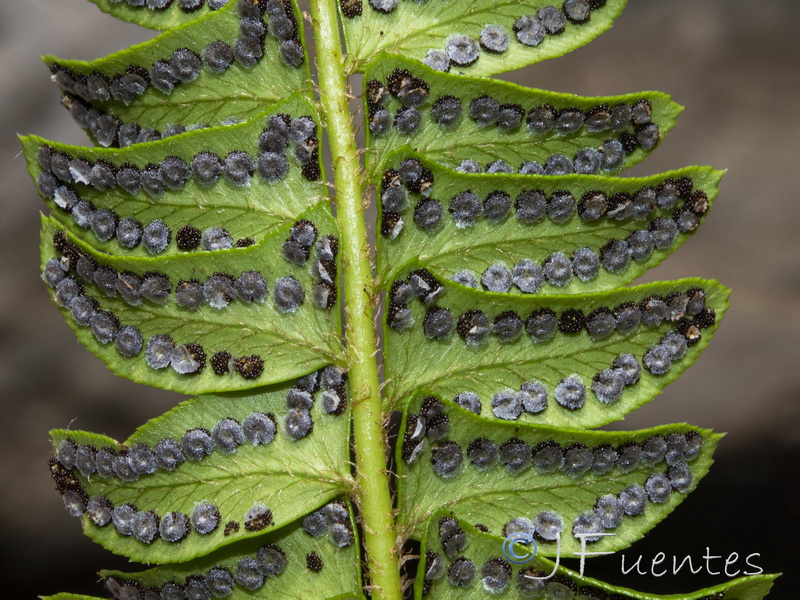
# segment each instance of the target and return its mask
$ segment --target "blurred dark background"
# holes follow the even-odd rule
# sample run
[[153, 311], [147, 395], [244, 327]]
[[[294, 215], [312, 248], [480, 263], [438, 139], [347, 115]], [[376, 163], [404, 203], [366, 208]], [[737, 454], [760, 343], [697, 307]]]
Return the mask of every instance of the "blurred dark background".
[[[628, 174], [643, 175], [697, 163], [728, 169], [717, 204], [698, 234], [646, 279], [694, 276], [717, 278], [733, 289], [731, 308], [715, 340], [696, 365], [662, 395], [616, 428], [636, 428], [683, 421], [729, 433], [719, 448], [716, 465], [700, 487], [664, 523], [625, 553], [629, 563], [641, 554], [649, 561], [657, 552], [701, 557], [707, 547], [716, 555], [761, 553], [755, 562], [767, 572], [783, 571], [771, 598], [800, 598], [794, 558], [799, 552], [798, 468], [800, 457], [800, 205], [798, 93], [800, 89], [800, 4], [794, 0], [635, 0], [608, 34], [572, 54], [510, 74], [509, 79], [530, 86], [589, 95], [617, 94], [647, 89], [663, 90], [686, 107], [677, 126], [653, 156]], [[78, 343], [48, 298], [38, 274], [38, 211], [43, 208], [24, 169], [15, 133], [34, 133], [65, 142], [83, 144], [87, 140], [59, 105], [59, 94], [37, 56], [47, 52], [70, 58], [95, 58], [149, 38], [153, 33], [115, 21], [84, 0], [0, 0], [0, 177], [3, 201], [0, 223], [0, 388], [4, 400], [0, 437], [0, 561], [2, 596], [26, 599], [63, 590], [102, 595], [95, 572], [101, 568], [124, 567], [124, 562], [82, 537], [77, 521], [68, 517], [47, 473], [48, 429], [72, 426], [124, 439], [139, 425], [173, 407], [179, 396], [117, 379]], [[622, 577], [618, 555], [590, 562], [586, 574], [650, 592], [678, 593], [725, 581], [725, 576]]]

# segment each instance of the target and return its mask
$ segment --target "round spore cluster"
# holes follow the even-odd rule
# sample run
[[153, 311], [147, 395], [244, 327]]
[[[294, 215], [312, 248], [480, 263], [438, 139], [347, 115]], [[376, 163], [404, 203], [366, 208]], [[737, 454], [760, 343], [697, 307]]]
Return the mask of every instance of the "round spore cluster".
[[[426, 305], [431, 305], [444, 294], [445, 288], [439, 280], [426, 269], [417, 269], [408, 274], [407, 279], [393, 282], [389, 295], [389, 309], [387, 315], [387, 324], [392, 328], [399, 331], [407, 329], [415, 323], [408, 304], [415, 297]], [[437, 311], [432, 309], [426, 317], [428, 324], [425, 332], [431, 337], [443, 339], [449, 335], [453, 328], [452, 317], [449, 312]]]
[[289, 154], [297, 161], [305, 178], [312, 181], [320, 179], [321, 173], [319, 162], [319, 141], [317, 137], [317, 124], [311, 116], [301, 116], [293, 118], [285, 114], [278, 114], [270, 117], [258, 140], [258, 148], [261, 153], [257, 160], [256, 167], [263, 180], [269, 183], [273, 183], [285, 178], [290, 168]]
[[404, 216], [414, 197], [418, 198], [413, 207], [413, 220], [416, 225], [427, 231], [436, 231], [442, 223], [443, 209], [441, 202], [430, 197], [434, 181], [432, 171], [426, 167], [415, 157], [401, 162], [397, 169], [389, 169], [383, 175], [380, 187], [381, 209], [381, 232], [384, 237], [395, 239], [401, 234], [405, 226], [407, 216]]
[[641, 302], [642, 322], [651, 327], [659, 325], [663, 322], [676, 323], [675, 329], [666, 333], [660, 340], [645, 351], [642, 361], [645, 367], [652, 375], [661, 376], [669, 372], [674, 362], [681, 360], [686, 354], [689, 348], [701, 340], [703, 330], [714, 326], [717, 317], [713, 309], [706, 307], [707, 292], [700, 288], [693, 288], [684, 292], [673, 292], [664, 297], [652, 296]]
[[318, 538], [325, 536], [338, 548], [344, 548], [352, 546], [354, 537], [350, 516], [347, 506], [343, 501], [334, 501], [307, 515], [301, 521], [303, 531], [311, 537]]
[[318, 230], [314, 223], [306, 219], [302, 219], [294, 223], [289, 232], [289, 236], [284, 242], [282, 246], [282, 251], [284, 259], [291, 264], [295, 266], [302, 266], [306, 264], [311, 254], [311, 250], [317, 238]]

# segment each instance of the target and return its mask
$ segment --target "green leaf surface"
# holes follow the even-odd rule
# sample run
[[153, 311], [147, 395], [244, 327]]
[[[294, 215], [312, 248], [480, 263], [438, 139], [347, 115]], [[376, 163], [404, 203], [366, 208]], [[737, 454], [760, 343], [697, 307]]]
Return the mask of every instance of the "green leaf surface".
[[[91, 101], [91, 105], [102, 113], [113, 115], [123, 123], [132, 123], [161, 130], [168, 124], [177, 124], [186, 127], [215, 125], [245, 120], [264, 110], [266, 105], [286, 98], [298, 91], [311, 98], [310, 74], [307, 55], [299, 67], [288, 66], [279, 55], [279, 39], [269, 34], [264, 41], [264, 55], [254, 67], [247, 67], [236, 61], [221, 74], [202, 67], [197, 78], [187, 83], [178, 83], [168, 95], [151, 85], [127, 105], [119, 100]], [[93, 61], [64, 60], [48, 55], [44, 57], [45, 63], [52, 68], [57, 65], [77, 75], [88, 76], [96, 72], [111, 78], [125, 73], [131, 65], [149, 70], [155, 61], [171, 59], [176, 49], [187, 48], [202, 56], [203, 50], [210, 42], [221, 40], [232, 46], [238, 37], [240, 18], [234, 1], [226, 7], [162, 34], [149, 41]], [[68, 95], [65, 104], [69, 107], [74, 102], [82, 103], [74, 91], [61, 86]], [[302, 39], [302, 20], [293, 1], [292, 5]]]
[[[103, 0], [90, 0], [102, 11], [122, 21], [128, 22], [152, 29], [162, 31], [174, 28], [214, 12], [204, 1], [196, 10], [187, 11], [182, 9], [177, 1], [171, 2], [166, 8], [154, 10], [144, 6], [132, 6], [127, 1]], [[235, 0], [229, 3], [236, 4]]]
[[[378, 12], [368, 0], [356, 4], [363, 4], [362, 15], [351, 18], [344, 16], [342, 20], [352, 68], [358, 70], [382, 50], [423, 61], [431, 50], [444, 50], [451, 35], [465, 35], [480, 44], [482, 31], [486, 25], [500, 26], [508, 37], [507, 49], [501, 52], [493, 52], [482, 49], [477, 60], [470, 65], [450, 64], [451, 71], [477, 76], [491, 75], [520, 68], [543, 60], [560, 56], [587, 43], [608, 29], [625, 7], [626, 0], [609, 0], [603, 7], [592, 11], [589, 20], [577, 25], [562, 18], [561, 3], [546, 0], [471, 0], [464, 2], [435, 3], [429, 2], [395, 2], [396, 8], [389, 13]], [[554, 35], [544, 35], [540, 43], [534, 46], [521, 44], [515, 34], [514, 25], [519, 18], [530, 15], [538, 22], [537, 13], [543, 7], [557, 5], [564, 24], [562, 32]], [[340, 5], [354, 5], [353, 0], [341, 0]]]
[[[573, 524], [580, 515], [592, 513], [599, 498], [608, 494], [617, 495], [631, 483], [644, 486], [650, 475], [667, 472], [668, 467], [663, 457], [655, 463], [642, 461], [632, 470], [624, 473], [618, 466], [600, 475], [591, 470], [591, 458], [583, 470], [568, 472], [569, 457], [560, 469], [548, 472], [532, 463], [528, 454], [526, 465], [513, 472], [504, 466], [502, 456], [490, 466], [478, 467], [470, 461], [468, 450], [470, 443], [479, 438], [489, 439], [499, 447], [511, 439], [521, 440], [534, 450], [542, 443], [559, 444], [563, 452], [574, 444], [582, 444], [591, 451], [604, 444], [616, 448], [631, 442], [639, 444], [656, 435], [684, 434], [692, 430], [702, 436], [702, 446], [696, 458], [684, 461], [683, 454], [676, 455], [689, 466], [695, 479], [683, 493], [673, 489], [664, 502], [656, 503], [648, 500], [643, 513], [635, 516], [623, 516], [618, 526], [604, 529], [607, 535], [596, 542], [586, 541], [593, 551], [615, 551], [624, 549], [640, 538], [675, 508], [707, 472], [712, 462], [712, 455], [721, 436], [684, 424], [670, 425], [632, 432], [586, 431], [489, 422], [446, 400], [440, 406], [441, 414], [447, 415], [449, 425], [442, 437], [431, 418], [427, 419], [426, 439], [421, 440], [422, 446], [408, 464], [408, 448], [422, 438], [408, 439], [407, 429], [400, 432], [407, 439], [405, 456], [402, 448], [398, 451], [399, 497], [398, 526], [410, 536], [420, 536], [424, 522], [439, 509], [445, 509], [461, 520], [484, 525], [493, 534], [500, 536], [509, 521], [521, 516], [532, 520], [541, 512], [553, 512], [562, 520], [561, 551], [569, 554], [580, 549], [581, 542], [573, 534]], [[463, 459], [459, 467], [444, 477], [435, 470], [433, 449], [453, 442], [461, 448]], [[544, 556], [556, 556], [558, 543], [553, 541], [539, 541], [539, 553]], [[427, 414], [420, 399], [409, 407], [409, 412]], [[431, 440], [433, 430], [437, 431], [436, 441]]]
[[[236, 581], [231, 594], [226, 596], [232, 600], [240, 600], [250, 598], [284, 598], [288, 599], [313, 598], [323, 600], [340, 600], [362, 598], [358, 539], [348, 547], [338, 548], [326, 537], [314, 538], [303, 531], [298, 522], [288, 526], [258, 538], [231, 545], [209, 556], [184, 564], [159, 567], [135, 574], [131, 574], [114, 571], [102, 571], [101, 575], [120, 585], [133, 582], [144, 588], [161, 588], [166, 584], [184, 585], [191, 578], [205, 578], [213, 568], [228, 569]], [[250, 590], [243, 586], [237, 576], [239, 563], [244, 560], [257, 558], [259, 549], [271, 544], [279, 547], [286, 556], [286, 568], [281, 574], [267, 577], [260, 586]], [[315, 572], [307, 567], [307, 556], [315, 552], [321, 560], [322, 569]]]
[[[136, 326], [143, 335], [145, 347], [152, 336], [167, 333], [178, 345], [200, 343], [208, 359], [217, 351], [227, 351], [234, 357], [260, 356], [266, 367], [259, 376], [249, 379], [234, 372], [218, 376], [208, 363], [199, 373], [181, 374], [169, 367], [154, 369], [147, 366], [144, 349], [132, 357], [125, 357], [116, 349], [114, 343], [103, 344], [94, 336], [92, 328], [79, 326], [62, 306], [62, 311], [81, 342], [117, 374], [134, 381], [185, 393], [201, 393], [239, 390], [292, 379], [330, 363], [343, 362], [339, 310], [316, 307], [312, 297], [318, 280], [313, 271], [314, 259], [302, 266], [296, 266], [283, 259], [282, 246], [290, 232], [285, 228], [249, 248], [194, 253], [162, 258], [120, 257], [102, 254], [72, 236], [67, 236], [78, 252], [119, 273], [131, 272], [141, 277], [150, 272], [165, 274], [170, 282], [170, 293], [162, 304], [143, 299], [139, 305], [133, 305], [119, 295], [108, 297], [96, 283], [84, 282], [84, 293], [98, 301], [100, 309], [109, 311], [119, 319], [121, 326]], [[225, 308], [216, 308], [205, 302], [194, 311], [176, 302], [176, 289], [180, 281], [197, 280], [203, 284], [216, 273], [228, 274], [234, 279], [254, 269], [268, 282], [268, 293], [262, 302], [248, 302], [236, 297]], [[276, 280], [291, 276], [303, 287], [304, 301], [294, 312], [284, 312], [275, 301]], [[42, 240], [42, 269], [49, 259], [61, 256], [53, 246], [54, 235], [63, 228], [52, 218], [43, 217]], [[303, 215], [317, 225], [319, 236], [338, 233], [327, 206], [320, 205]]]
[[[728, 290], [715, 281], [696, 279], [685, 279], [618, 289], [607, 292], [573, 296], [526, 297], [477, 291], [448, 281], [443, 281], [444, 291], [436, 305], [451, 312], [454, 324], [466, 310], [481, 309], [491, 320], [507, 311], [515, 311], [524, 322], [531, 313], [542, 308], [550, 308], [560, 320], [562, 314], [571, 309], [581, 310], [586, 317], [601, 306], [613, 309], [626, 302], [640, 303], [649, 297], [700, 288], [707, 293], [706, 306], [716, 312], [716, 323], [703, 331], [699, 340], [662, 375], [654, 375], [642, 366], [643, 355], [667, 333], [680, 326], [680, 322], [663, 321], [660, 325], [649, 327], [643, 323], [632, 333], [625, 335], [615, 331], [603, 339], [593, 339], [585, 329], [573, 334], [558, 332], [548, 341], [534, 341], [525, 330], [513, 342], [503, 342], [491, 332], [479, 346], [468, 344], [454, 331], [445, 339], [429, 339], [423, 331], [427, 309], [421, 301], [413, 300], [408, 305], [415, 323], [402, 332], [385, 327], [387, 384], [386, 399], [390, 406], [404, 405], [417, 393], [432, 393], [451, 399], [463, 392], [475, 392], [483, 405], [481, 415], [496, 420], [492, 406], [492, 396], [504, 390], [519, 391], [523, 383], [539, 380], [547, 390], [548, 406], [537, 415], [523, 410], [519, 416], [519, 421], [544, 425], [575, 427], [595, 427], [618, 420], [639, 406], [651, 400], [695, 361], [709, 342], [728, 305]], [[637, 360], [641, 372], [637, 383], [625, 386], [620, 399], [607, 403], [601, 402], [591, 388], [594, 376], [605, 369], [610, 369], [617, 356], [630, 352]], [[561, 381], [574, 374], [581, 379], [586, 389], [583, 406], [572, 411], [555, 401], [554, 391]]]
[[[78, 181], [66, 182], [58, 180], [57, 186], [72, 190], [78, 199], [90, 202], [96, 209], [107, 208], [113, 210], [119, 218], [132, 217], [145, 224], [160, 218], [173, 232], [188, 224], [202, 230], [212, 227], [224, 227], [236, 239], [248, 238], [258, 241], [295, 220], [298, 215], [320, 202], [326, 195], [324, 172], [318, 180], [309, 180], [303, 173], [303, 167], [291, 154], [297, 143], [292, 143], [289, 149], [289, 169], [284, 178], [269, 182], [256, 172], [246, 186], [234, 185], [223, 174], [211, 185], [202, 183], [191, 175], [180, 189], [165, 189], [162, 195], [153, 196], [141, 189], [131, 194], [119, 185], [103, 190]], [[313, 106], [304, 99], [296, 97], [278, 104], [244, 124], [198, 130], [168, 139], [119, 149], [87, 148], [56, 143], [34, 136], [22, 137], [23, 150], [33, 182], [49, 180], [51, 171], [42, 168], [37, 158], [38, 149], [45, 146], [75, 159], [83, 159], [94, 165], [102, 159], [115, 167], [128, 164], [142, 170], [148, 165], [159, 165], [167, 157], [180, 157], [188, 166], [199, 152], [211, 152], [223, 159], [233, 150], [246, 152], [255, 160], [260, 154], [257, 139], [272, 115], [310, 116], [319, 124], [319, 118]], [[115, 236], [103, 242], [89, 229], [79, 226], [70, 214], [56, 203], [52, 193], [44, 194], [40, 185], [40, 194], [47, 205], [72, 232], [102, 252], [147, 257], [151, 256], [141, 243], [130, 249], [122, 246]], [[184, 254], [178, 250], [174, 234], [171, 242], [161, 255]], [[314, 161], [315, 165], [322, 171], [321, 162]]]
[[[525, 161], [536, 161], [543, 165], [552, 155], [561, 154], [572, 159], [580, 149], [599, 148], [608, 140], [615, 140], [626, 133], [633, 134], [634, 128], [632, 123], [618, 130], [591, 132], [584, 126], [571, 133], [559, 134], [553, 130], [543, 134], [533, 134], [527, 124], [527, 116], [532, 108], [549, 105], [558, 110], [573, 107], [585, 112], [601, 105], [632, 104], [643, 99], [648, 100], [652, 108], [652, 122], [657, 125], [662, 139], [674, 125], [681, 107], [659, 92], [645, 92], [609, 97], [587, 97], [544, 91], [486, 78], [467, 78], [438, 72], [418, 63], [399, 57], [381, 55], [366, 69], [364, 81], [376, 80], [386, 85], [389, 77], [396, 69], [405, 70], [426, 83], [429, 89], [424, 103], [417, 108], [421, 114], [420, 126], [411, 134], [401, 134], [393, 124], [383, 135], [372, 135], [369, 128], [369, 111], [365, 101], [367, 141], [367, 170], [373, 177], [390, 152], [407, 145], [430, 160], [455, 168], [464, 160], [474, 160], [484, 169], [493, 161], [504, 160], [515, 172]], [[486, 95], [495, 98], [501, 104], [517, 104], [525, 113], [520, 125], [507, 132], [493, 124], [480, 125], [468, 115], [471, 100]], [[431, 109], [438, 98], [449, 95], [461, 100], [462, 114], [452, 125], [443, 128], [431, 116]], [[649, 152], [637, 146], [619, 165], [602, 173], [612, 174], [643, 160]], [[391, 113], [393, 123], [397, 112], [404, 104], [397, 98], [389, 93], [380, 105]]]
[[[137, 480], [125, 482], [118, 477], [106, 478], [98, 474], [81, 474], [77, 467], [72, 470], [88, 498], [104, 495], [115, 507], [130, 502], [140, 511], [152, 511], [161, 518], [174, 510], [190, 517], [198, 503], [206, 501], [216, 506], [220, 515], [218, 528], [204, 536], [193, 529], [184, 540], [175, 543], [159, 537], [148, 544], [132, 536], [125, 537], [110, 523], [100, 527], [85, 513], [81, 519], [86, 534], [105, 548], [139, 562], [171, 563], [187, 561], [207, 554], [223, 546], [283, 527], [346, 492], [351, 485], [348, 447], [349, 409], [338, 415], [328, 414], [321, 405], [321, 392], [317, 393], [310, 415], [313, 420], [313, 430], [306, 436], [296, 440], [289, 432], [290, 410], [287, 406], [287, 394], [292, 386], [284, 385], [257, 392], [222, 396], [201, 396], [185, 402], [141, 427], [121, 445], [109, 437], [81, 431], [56, 430], [51, 432], [55, 454], [63, 440], [68, 439], [79, 445], [92, 445], [95, 449], [110, 448], [117, 452], [143, 444], [152, 450], [161, 439], [171, 439], [180, 443], [188, 430], [203, 428], [212, 434], [218, 422], [231, 417], [243, 425], [251, 413], [271, 414], [277, 429], [273, 441], [255, 446], [247, 439], [231, 453], [219, 445], [199, 460], [188, 459], [172, 471], [156, 468], [153, 473], [140, 475]], [[264, 529], [248, 529], [246, 515], [257, 502], [272, 510], [272, 522]], [[226, 533], [226, 523], [235, 522], [238, 527]]]
[[[567, 221], [557, 222], [545, 215], [534, 223], [524, 222], [517, 218], [514, 203], [521, 194], [540, 190], [549, 199], [555, 191], [564, 190], [570, 192], [578, 204], [589, 191], [601, 190], [609, 198], [621, 192], [634, 197], [643, 187], [656, 189], [667, 179], [691, 178], [695, 190], [703, 190], [710, 202], [716, 195], [723, 172], [704, 167], [691, 167], [644, 178], [614, 178], [595, 176], [551, 176], [466, 174], [450, 170], [409, 151], [400, 151], [389, 158], [383, 169], [385, 181], [407, 160], [416, 160], [434, 176], [429, 196], [442, 202], [444, 216], [441, 227], [433, 231], [421, 228], [414, 220], [414, 205], [423, 199], [421, 194], [412, 192], [408, 185], [402, 186], [407, 199], [406, 208], [399, 211], [404, 223], [402, 231], [394, 238], [385, 234], [379, 239], [378, 272], [382, 286], [388, 285], [395, 274], [418, 259], [426, 264], [438, 277], [448, 279], [464, 269], [472, 270], [478, 277], [491, 265], [502, 261], [509, 269], [522, 259], [531, 259], [539, 265], [552, 253], [561, 252], [569, 257], [578, 248], [589, 247], [599, 255], [602, 247], [612, 239], [625, 240], [633, 231], [644, 230], [657, 218], [671, 218], [673, 211], [657, 207], [640, 217], [615, 220], [607, 215], [591, 222], [582, 219], [574, 210]], [[694, 232], [677, 235], [676, 243], [665, 250], [656, 249], [649, 258], [639, 261], [633, 259], [624, 271], [612, 272], [601, 267], [596, 277], [586, 282], [575, 276], [565, 285], [559, 287], [545, 281], [537, 294], [562, 294], [598, 291], [626, 285], [663, 260]], [[457, 195], [470, 190], [483, 201], [494, 192], [503, 192], [512, 204], [506, 216], [499, 221], [490, 221], [483, 215], [478, 215], [473, 224], [466, 226], [457, 223], [448, 209]], [[378, 194], [380, 214], [386, 209], [380, 199], [387, 188], [385, 183]], [[391, 225], [384, 216], [378, 227]], [[518, 294], [522, 293], [516, 285], [508, 291]]]
[[[476, 567], [475, 577], [470, 584], [464, 587], [450, 585], [447, 574], [453, 562], [446, 554], [439, 533], [439, 519], [449, 515], [443, 510], [432, 517], [425, 532], [421, 553], [420, 573], [428, 573], [435, 564], [441, 564], [442, 575], [425, 583], [424, 576], [418, 576], [415, 582], [415, 599], [428, 598], [435, 600], [475, 598], [486, 599], [488, 591], [484, 586], [483, 569], [487, 562], [498, 559], [505, 560], [510, 569], [507, 587], [501, 590], [493, 592], [492, 596], [507, 598], [520, 598], [555, 597], [560, 590], [574, 586], [579, 592], [586, 591], [586, 597], [591, 597], [590, 590], [607, 594], [620, 599], [629, 598], [637, 600], [701, 600], [724, 597], [739, 600], [762, 600], [768, 593], [777, 575], [756, 575], [742, 577], [719, 585], [688, 593], [664, 595], [644, 593], [621, 587], [613, 586], [570, 570], [540, 556], [535, 557], [523, 564], [515, 564], [506, 560], [503, 553], [503, 538], [482, 532], [465, 521], [459, 521], [459, 527], [468, 535], [469, 545], [458, 557], [471, 561]], [[487, 583], [491, 589], [497, 590], [492, 581]], [[591, 572], [591, 563], [586, 566], [586, 572]], [[428, 589], [427, 595], [423, 591], [423, 585]], [[543, 578], [537, 584], [536, 577]], [[437, 572], [440, 568], [434, 567], [433, 572]]]
[[40, 596], [41, 600], [106, 600], [98, 597], [79, 594], [65, 593], [60, 593], [50, 596]]

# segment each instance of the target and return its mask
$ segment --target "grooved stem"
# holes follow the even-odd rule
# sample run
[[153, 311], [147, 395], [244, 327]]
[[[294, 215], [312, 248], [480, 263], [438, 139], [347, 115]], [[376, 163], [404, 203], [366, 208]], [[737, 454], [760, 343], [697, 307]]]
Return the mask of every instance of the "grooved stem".
[[376, 358], [376, 341], [372, 300], [374, 291], [369, 243], [362, 203], [363, 191], [361, 180], [363, 175], [359, 162], [351, 113], [348, 104], [347, 84], [335, 0], [311, 0], [310, 4], [315, 39], [320, 101], [325, 113], [332, 160], [345, 280], [344, 293], [349, 376], [353, 397], [353, 423], [358, 484], [357, 488], [372, 596], [377, 600], [398, 600], [402, 599], [397, 555], [395, 547], [396, 537], [386, 460], [386, 443], [382, 420], [380, 389]]

